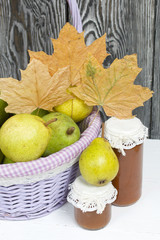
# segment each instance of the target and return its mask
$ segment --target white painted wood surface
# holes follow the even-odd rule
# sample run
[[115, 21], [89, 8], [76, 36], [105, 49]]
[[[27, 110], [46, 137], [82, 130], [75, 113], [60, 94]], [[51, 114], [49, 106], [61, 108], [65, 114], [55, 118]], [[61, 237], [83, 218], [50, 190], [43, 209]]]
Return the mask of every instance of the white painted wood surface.
[[160, 164], [160, 140], [146, 140], [144, 150], [143, 179], [143, 193], [141, 199], [133, 205], [128, 207], [118, 207], [112, 206], [112, 217], [110, 223], [103, 229], [95, 231], [91, 231], [83, 229], [77, 225], [74, 218], [72, 205], [68, 203], [64, 205], [64, 206], [45, 217], [33, 220], [25, 221], [18, 221], [18, 222], [2, 220], [0, 222], [0, 240], [10, 240], [14, 239], [19, 240], [80, 240], [89, 240], [87, 239], [96, 240], [106, 240], [104, 239], [113, 240], [160, 240]]

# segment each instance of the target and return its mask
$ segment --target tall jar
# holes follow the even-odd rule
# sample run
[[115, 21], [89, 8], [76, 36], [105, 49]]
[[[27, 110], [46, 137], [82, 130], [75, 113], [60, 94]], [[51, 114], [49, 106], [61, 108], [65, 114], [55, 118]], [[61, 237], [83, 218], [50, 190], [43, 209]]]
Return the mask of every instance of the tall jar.
[[112, 180], [113, 185], [118, 191], [117, 198], [113, 205], [122, 206], [126, 206], [130, 205], [134, 203], [141, 197], [142, 191], [142, 177], [143, 155], [143, 145], [144, 141], [148, 134], [148, 130], [142, 123], [139, 119], [135, 117], [131, 119], [119, 119], [112, 117], [105, 122], [105, 137], [110, 143], [119, 160], [119, 171], [117, 175], [113, 181]]
[[111, 216], [111, 205], [115, 200], [117, 195], [117, 191], [113, 186], [111, 182], [104, 186], [99, 187], [91, 185], [84, 180], [82, 176], [80, 176], [76, 178], [76, 180], [70, 186], [70, 191], [67, 197], [68, 202], [70, 202], [74, 207], [74, 215], [77, 223], [82, 227], [89, 230], [96, 230], [100, 229], [104, 227], [110, 222]]

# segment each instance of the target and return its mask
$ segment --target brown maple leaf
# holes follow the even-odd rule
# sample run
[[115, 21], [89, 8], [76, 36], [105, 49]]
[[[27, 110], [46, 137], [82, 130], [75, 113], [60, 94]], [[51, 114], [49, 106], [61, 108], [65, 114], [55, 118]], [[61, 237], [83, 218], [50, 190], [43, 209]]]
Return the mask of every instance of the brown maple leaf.
[[132, 110], [140, 106], [143, 106], [143, 102], [147, 101], [151, 97], [153, 92], [146, 88], [139, 85], [134, 85], [134, 81], [137, 76], [141, 70], [137, 65], [137, 58], [136, 53], [132, 55], [126, 56], [122, 59], [116, 59], [111, 65], [108, 69], [104, 69], [93, 56], [89, 55], [85, 62], [81, 71], [81, 83], [79, 86], [68, 89], [76, 96], [83, 100], [87, 105], [92, 106], [99, 105], [97, 106], [102, 106], [105, 112], [109, 116], [113, 116], [121, 119], [124, 118], [132, 118]]
[[99, 63], [102, 64], [107, 55], [109, 55], [106, 51], [106, 34], [105, 34], [101, 37], [93, 42], [88, 48], [85, 44], [84, 37], [84, 33], [78, 33], [76, 29], [71, 25], [67, 22], [64, 27], [61, 30], [58, 39], [51, 39], [54, 48], [54, 52], [52, 55], [48, 55], [42, 52], [35, 52], [29, 51], [30, 59], [31, 60], [34, 58], [38, 59], [48, 66], [49, 71], [52, 77], [52, 75], [59, 69], [57, 68], [62, 68], [68, 66], [70, 66], [70, 77], [71, 85], [76, 85], [79, 81], [80, 79], [79, 72], [81, 68], [84, 63], [89, 52], [94, 56], [95, 56]]
[[17, 114], [22, 113], [32, 113], [35, 109], [40, 108], [52, 111], [53, 107], [58, 105], [74, 97], [68, 94], [66, 90], [70, 85], [70, 74], [69, 67], [67, 67], [60, 69], [51, 77], [48, 71], [48, 67], [38, 60], [35, 59], [28, 64], [26, 70], [21, 70], [21, 81], [11, 78], [0, 78], [0, 89], [1, 93], [0, 98], [9, 103], [5, 110], [8, 112]]

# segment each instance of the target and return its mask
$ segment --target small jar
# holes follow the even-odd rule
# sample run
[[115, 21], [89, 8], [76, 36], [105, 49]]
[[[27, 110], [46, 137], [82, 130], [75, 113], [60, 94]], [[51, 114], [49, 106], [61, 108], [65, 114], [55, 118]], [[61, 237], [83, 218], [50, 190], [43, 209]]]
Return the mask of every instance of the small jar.
[[117, 198], [113, 205], [121, 206], [125, 206], [130, 205], [134, 203], [141, 197], [142, 189], [142, 175], [143, 153], [143, 143], [148, 133], [148, 129], [143, 125], [139, 119], [135, 117], [131, 119], [119, 119], [112, 117], [105, 122], [105, 129], [104, 133], [105, 137], [110, 143], [113, 149], [116, 154], [119, 161], [119, 172], [115, 178], [112, 182], [114, 186], [118, 191]]
[[111, 218], [111, 203], [115, 201], [117, 195], [117, 191], [113, 186], [111, 182], [104, 186], [99, 187], [95, 186], [92, 185], [86, 182], [82, 176], [80, 176], [76, 178], [76, 179], [70, 186], [70, 191], [67, 197], [68, 202], [70, 202], [74, 207], [74, 212], [75, 218], [78, 224], [82, 227], [86, 229], [95, 230], [100, 229], [106, 226], [109, 222]]

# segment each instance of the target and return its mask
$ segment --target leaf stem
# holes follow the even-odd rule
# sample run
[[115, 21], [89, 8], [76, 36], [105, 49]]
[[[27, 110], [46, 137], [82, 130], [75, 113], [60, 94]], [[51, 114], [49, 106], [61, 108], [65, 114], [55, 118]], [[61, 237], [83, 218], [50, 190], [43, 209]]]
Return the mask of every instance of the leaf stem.
[[39, 116], [40, 108], [38, 108], [37, 113], [36, 115]]
[[93, 119], [89, 125], [89, 127], [90, 127], [97, 116], [100, 110], [100, 106], [98, 106], [98, 109]]

